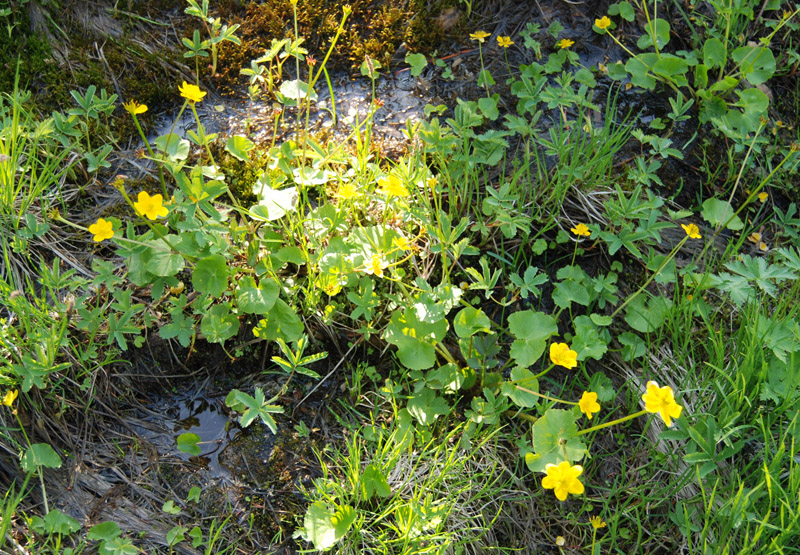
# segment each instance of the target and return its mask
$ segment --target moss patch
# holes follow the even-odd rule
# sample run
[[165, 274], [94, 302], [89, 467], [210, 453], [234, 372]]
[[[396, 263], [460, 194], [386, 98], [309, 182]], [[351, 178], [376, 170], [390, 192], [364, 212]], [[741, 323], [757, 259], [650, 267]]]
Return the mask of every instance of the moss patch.
[[[423, 0], [352, 0], [352, 13], [346, 23], [345, 28], [327, 65], [329, 69], [356, 69], [367, 56], [377, 60], [385, 67], [390, 66], [394, 55], [400, 52], [403, 44], [412, 52], [432, 53], [444, 40], [446, 32], [439, 19], [443, 12], [457, 5], [457, 0], [442, 0], [434, 2]], [[273, 39], [291, 38], [295, 36], [293, 25], [293, 8], [287, 0], [268, 0], [261, 3], [250, 2], [243, 10], [234, 8], [226, 11], [222, 5], [219, 11], [223, 20], [242, 25], [237, 33], [242, 41], [241, 46], [226, 42], [221, 45], [218, 85], [229, 90], [238, 88], [241, 78], [238, 69], [249, 66], [249, 61], [262, 55]], [[304, 0], [297, 4], [298, 34], [306, 39], [303, 45], [319, 61], [324, 57], [342, 18], [342, 3], [325, 0]]]

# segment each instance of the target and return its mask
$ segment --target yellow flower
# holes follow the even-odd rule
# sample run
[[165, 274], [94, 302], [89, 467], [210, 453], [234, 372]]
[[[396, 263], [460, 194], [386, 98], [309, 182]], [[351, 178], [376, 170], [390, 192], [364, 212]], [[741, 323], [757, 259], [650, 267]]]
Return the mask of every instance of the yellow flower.
[[606, 527], [606, 523], [598, 516], [597, 515], [589, 517], [589, 520], [592, 526], [595, 530], [600, 529]]
[[566, 38], [564, 38], [557, 42], [556, 45], [557, 46], [561, 49], [565, 49], [570, 47], [575, 44], [574, 41]]
[[569, 230], [576, 235], [581, 236], [589, 237], [591, 234], [591, 232], [587, 226], [583, 223], [579, 223], [574, 227]]
[[748, 240], [749, 240], [754, 243], [758, 244], [762, 239], [762, 234], [758, 232], [754, 232], [748, 236]]
[[377, 255], [373, 255], [370, 262], [366, 266], [364, 270], [365, 273], [379, 277], [383, 277], [384, 272], [382, 271], [389, 265], [381, 256]]
[[766, 192], [761, 192], [758, 194], [758, 198], [761, 203], [765, 203], [768, 198], [768, 193]]
[[207, 93], [205, 91], [201, 91], [197, 85], [187, 83], [185, 80], [179, 88], [182, 97], [193, 103], [200, 102]]
[[348, 182], [341, 185], [335, 195], [335, 197], [341, 200], [350, 200], [359, 196], [360, 196], [360, 192], [352, 182]]
[[586, 414], [587, 418], [591, 421], [593, 414], [599, 412], [601, 408], [597, 401], [598, 395], [594, 392], [588, 392], [584, 391], [580, 400], [579, 401], [579, 407], [582, 413]]
[[474, 33], [470, 34], [470, 38], [473, 40], [477, 40], [481, 43], [484, 43], [486, 38], [490, 36], [490, 34], [482, 30], [481, 30]]
[[126, 103], [123, 103], [123, 108], [127, 111], [132, 115], [140, 114], [146, 112], [148, 109], [147, 105], [141, 104], [134, 100], [132, 100]]
[[667, 426], [671, 426], [672, 422], [672, 418], [679, 418], [683, 408], [675, 402], [673, 390], [669, 386], [659, 387], [655, 381], [649, 381], [647, 384], [647, 390], [642, 399], [645, 403], [645, 408], [647, 412], [654, 413], [659, 413]]
[[438, 185], [438, 179], [435, 177], [430, 177], [426, 179], [426, 184], [430, 189], [435, 190], [437, 185]]
[[388, 197], [406, 197], [410, 194], [400, 178], [394, 175], [390, 175], [380, 178], [378, 181], [380, 188], [379, 192]]
[[549, 464], [545, 467], [547, 476], [542, 479], [542, 487], [546, 489], [553, 489], [556, 496], [561, 502], [567, 499], [568, 494], [574, 494], [578, 495], [584, 493], [584, 485], [579, 481], [578, 477], [583, 472], [583, 468], [579, 465], [572, 465], [567, 461], [562, 461], [559, 465]]
[[607, 17], [609, 16], [603, 16], [602, 18], [598, 19], [596, 19], [594, 23], [596, 27], [603, 30], [607, 29], [611, 24], [611, 20]]
[[550, 347], [550, 358], [553, 364], [559, 365], [569, 369], [571, 369], [577, 366], [577, 352], [571, 350], [566, 343], [553, 343]]
[[687, 234], [689, 238], [696, 239], [700, 239], [701, 237], [698, 226], [692, 223], [687, 225], [682, 223], [681, 226]]
[[18, 390], [8, 390], [4, 396], [1, 404], [5, 406], [11, 407], [18, 395]]
[[106, 220], [100, 217], [95, 223], [89, 226], [88, 231], [94, 235], [92, 239], [96, 242], [101, 242], [106, 239], [111, 239], [114, 235], [113, 226], [112, 222]]
[[555, 541], [555, 545], [558, 546], [564, 546], [566, 543], [566, 541], [564, 537], [562, 536], [557, 536]]
[[508, 48], [514, 44], [516, 44], [511, 40], [510, 36], [497, 36], [497, 41], [499, 45], [500, 46], [504, 48]]
[[168, 213], [168, 209], [163, 206], [163, 198], [161, 194], [157, 194], [151, 197], [147, 192], [141, 191], [138, 195], [138, 200], [134, 203], [134, 207], [137, 212], [151, 220], [155, 220], [160, 217], [165, 217]]
[[411, 249], [411, 244], [406, 237], [402, 236], [398, 236], [393, 239], [392, 244], [397, 247], [404, 251]]
[[763, 251], [767, 251], [768, 249], [768, 247], [766, 243], [762, 241], [761, 240], [758, 244], [758, 246], [759, 250]]

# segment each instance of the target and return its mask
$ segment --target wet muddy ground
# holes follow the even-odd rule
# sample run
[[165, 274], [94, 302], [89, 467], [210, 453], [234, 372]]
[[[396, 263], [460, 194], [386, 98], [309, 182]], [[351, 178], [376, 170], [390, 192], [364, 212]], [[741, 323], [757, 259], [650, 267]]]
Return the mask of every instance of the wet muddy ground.
[[[305, 510], [301, 488], [309, 486], [320, 470], [313, 450], [340, 438], [341, 431], [332, 413], [342, 380], [343, 368], [300, 405], [315, 383], [299, 382], [282, 401], [287, 413], [278, 417], [279, 431], [275, 436], [259, 423], [242, 430], [224, 404], [225, 394], [235, 387], [250, 392], [255, 385], [276, 392], [282, 382], [257, 371], [263, 360], [261, 353], [250, 353], [234, 363], [218, 351], [209, 356], [164, 355], [161, 365], [150, 362], [148, 348], [125, 354], [136, 359], [134, 367], [148, 366], [147, 378], [124, 377], [131, 372], [126, 364], [108, 368], [136, 392], [131, 396], [111, 387], [119, 403], [109, 409], [123, 416], [124, 426], [110, 425], [113, 442], [97, 442], [94, 454], [72, 462], [62, 480], [63, 490], [53, 489], [54, 505], [93, 524], [105, 519], [118, 520], [124, 509], [129, 514], [127, 530], [152, 534], [153, 549], [163, 549], [163, 533], [180, 520], [163, 514], [159, 508], [168, 498], [177, 501], [192, 517], [226, 519], [250, 538], [252, 549], [293, 551], [296, 544], [290, 539]], [[410, 123], [424, 119], [426, 104], [454, 106], [456, 98], [477, 98], [483, 91], [474, 84], [481, 65], [476, 52], [464, 37], [450, 37], [441, 54], [454, 78], [442, 79], [442, 70], [431, 62], [421, 76], [413, 78], [403, 63], [389, 69], [376, 81], [374, 97], [381, 101], [372, 124], [374, 140], [384, 144], [383, 152], [399, 154], [408, 145], [403, 130]], [[474, 27], [514, 36], [529, 23], [540, 23], [544, 29], [556, 18], [566, 29], [561, 35], [577, 39], [575, 49], [586, 67], [618, 60], [622, 54], [591, 30], [591, 20], [605, 9], [605, 4], [580, 9], [565, 2], [507, 2], [505, 7], [475, 18]], [[333, 76], [333, 99], [324, 82], [316, 86], [319, 97], [309, 120], [309, 130], [342, 141], [366, 120], [373, 107], [372, 83], [367, 78], [340, 71]], [[275, 111], [271, 101], [248, 101], [243, 82], [236, 95], [213, 95], [198, 108], [207, 131], [225, 135], [246, 134], [262, 146], [281, 139], [273, 137]], [[704, 181], [697, 146], [702, 142], [692, 129], [678, 127], [672, 139], [687, 154], [683, 161], [670, 160], [664, 170], [662, 195], [673, 198], [679, 206], [691, 206], [704, 188], [715, 186]], [[618, 116], [629, 114], [642, 125], [664, 115], [668, 107], [662, 98], [623, 90], [618, 89]], [[176, 123], [174, 107], [161, 115], [148, 131], [152, 138], [172, 131], [182, 136], [195, 127], [194, 117], [187, 109]], [[194, 458], [177, 450], [176, 438], [187, 431], [201, 436], [202, 455]], [[134, 148], [115, 170], [136, 177], [153, 176], [146, 163], [133, 157]], [[483, 54], [498, 83], [506, 78], [502, 51], [490, 45]], [[194, 485], [204, 490], [200, 504], [184, 501]], [[532, 54], [515, 52], [511, 57], [512, 66], [532, 61]], [[613, 85], [601, 80], [596, 93], [600, 102]], [[302, 420], [311, 433], [307, 438], [296, 429]], [[638, 146], [632, 142], [626, 156], [635, 156]], [[71, 491], [72, 487], [83, 488], [84, 496]], [[180, 547], [180, 552], [193, 553], [191, 549]], [[213, 369], [197, 372], [205, 365]]]

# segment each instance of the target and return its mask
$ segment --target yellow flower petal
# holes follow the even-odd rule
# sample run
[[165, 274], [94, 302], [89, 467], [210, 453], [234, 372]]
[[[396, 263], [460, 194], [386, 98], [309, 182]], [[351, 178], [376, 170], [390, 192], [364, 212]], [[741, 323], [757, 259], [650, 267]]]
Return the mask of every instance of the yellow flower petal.
[[575, 44], [574, 41], [566, 38], [564, 38], [557, 42], [556, 45], [557, 46], [561, 49], [565, 49]]
[[568, 369], [571, 369], [577, 366], [577, 352], [570, 349], [566, 343], [553, 343], [550, 347], [550, 359], [553, 364], [562, 366]]
[[163, 198], [161, 194], [156, 194], [151, 197], [147, 192], [141, 191], [138, 195], [137, 200], [134, 204], [134, 208], [139, 214], [144, 216], [151, 220], [155, 220], [160, 217], [165, 217], [168, 213], [168, 209], [163, 206]]
[[127, 111], [132, 115], [140, 114], [145, 113], [148, 109], [147, 105], [141, 104], [134, 100], [130, 100], [129, 102], [123, 104], [123, 108]]
[[569, 230], [575, 235], [588, 237], [592, 234], [588, 227], [584, 223], [579, 223], [574, 227]]
[[596, 19], [594, 23], [596, 27], [603, 30], [607, 29], [611, 24], [611, 20], [607, 17], [609, 16], [603, 16], [602, 18], [598, 19]]
[[203, 91], [196, 85], [187, 83], [185, 80], [182, 84], [183, 85], [179, 86], [179, 91], [182, 97], [191, 102], [194, 103], [200, 102], [207, 93]]
[[470, 38], [473, 40], [477, 40], [481, 43], [484, 43], [485, 39], [490, 36], [490, 34], [482, 30], [470, 34]]
[[547, 476], [542, 479], [542, 487], [545, 489], [553, 489], [556, 497], [562, 501], [566, 500], [569, 494], [579, 495], [583, 493], [585, 489], [583, 485], [578, 478], [583, 473], [583, 468], [579, 465], [572, 465], [567, 461], [563, 461], [557, 465], [548, 464], [545, 469]]
[[645, 404], [645, 410], [650, 413], [659, 414], [667, 426], [671, 426], [673, 418], [678, 418], [682, 412], [682, 407], [675, 402], [673, 390], [668, 386], [659, 387], [656, 381], [651, 381], [647, 383], [647, 392], [641, 397]]
[[594, 392], [588, 392], [584, 391], [580, 400], [579, 401], [579, 407], [582, 413], [586, 414], [587, 418], [591, 421], [593, 414], [598, 412], [602, 409], [597, 401], [598, 395]]
[[700, 239], [701, 237], [698, 226], [693, 223], [687, 224], [681, 224], [681, 226], [689, 237], [693, 239]]
[[2, 405], [11, 407], [18, 395], [18, 390], [8, 390], [2, 399]]
[[98, 242], [102, 242], [103, 240], [110, 239], [114, 236], [113, 226], [112, 222], [106, 220], [100, 217], [94, 224], [90, 225], [88, 229], [93, 235], [93, 241]]
[[497, 39], [498, 45], [504, 48], [508, 48], [514, 44], [514, 43], [509, 36], [498, 36]]

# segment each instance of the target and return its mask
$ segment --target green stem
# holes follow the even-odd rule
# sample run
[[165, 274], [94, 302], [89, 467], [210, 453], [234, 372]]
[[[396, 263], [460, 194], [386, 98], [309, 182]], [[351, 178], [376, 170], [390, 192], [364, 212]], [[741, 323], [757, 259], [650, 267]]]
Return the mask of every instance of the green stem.
[[138, 132], [144, 143], [149, 155], [156, 163], [158, 170], [159, 178], [163, 194], [166, 199], [167, 196], [167, 191], [163, 172], [163, 168], [156, 160], [154, 152], [152, 149], [150, 144], [146, 137], [135, 113], [132, 111], [131, 113], [133, 120]]
[[642, 410], [637, 412], [621, 418], [608, 422], [601, 424], [579, 431], [578, 431], [576, 435], [582, 435], [587, 434], [591, 432], [596, 431], [613, 426], [638, 417], [647, 414], [647, 410]]

